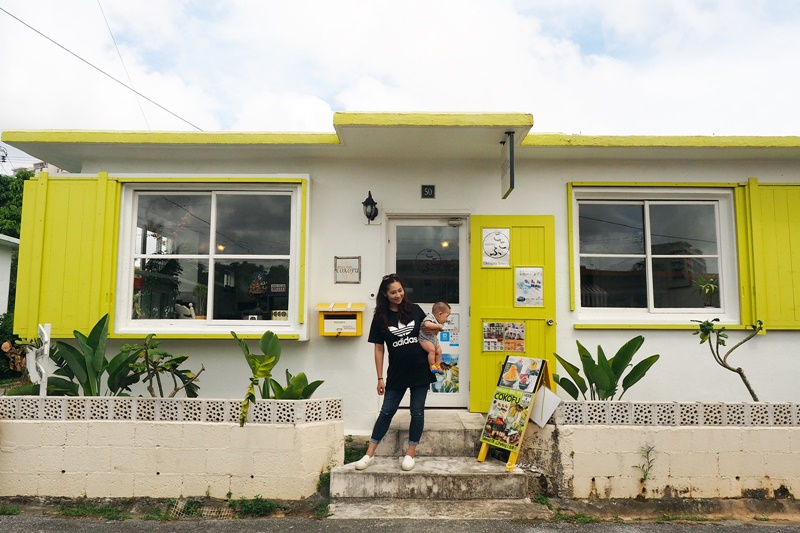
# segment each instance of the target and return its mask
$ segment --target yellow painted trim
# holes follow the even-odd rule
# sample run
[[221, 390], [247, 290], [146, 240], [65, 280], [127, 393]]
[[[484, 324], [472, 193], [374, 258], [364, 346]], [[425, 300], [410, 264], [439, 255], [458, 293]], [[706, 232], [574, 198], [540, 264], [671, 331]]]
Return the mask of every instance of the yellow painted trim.
[[[118, 177], [112, 176], [112, 179], [120, 183], [188, 183], [197, 184], [232, 183], [303, 183], [307, 178], [293, 177], [232, 177], [218, 177], [184, 176], [180, 177], [160, 176], [132, 176]], [[60, 178], [63, 179], [75, 179], [73, 178]]]
[[22, 226], [18, 259], [17, 288], [16, 306], [14, 321], [14, 332], [24, 339], [31, 339], [39, 336], [36, 330], [41, 302], [41, 293], [42, 259], [44, 247], [45, 216], [48, 188], [48, 172], [40, 172], [37, 176], [24, 184], [24, 192], [35, 195], [35, 201], [23, 202], [22, 213], [22, 220], [26, 222]]
[[[223, 339], [232, 340], [231, 334], [218, 333], [210, 334], [203, 333], [194, 334], [159, 332], [157, 338], [204, 340], [202, 339], [215, 340]], [[118, 339], [143, 339], [145, 335], [128, 333], [119, 334], [109, 332], [109, 338]], [[263, 333], [236, 333], [241, 339], [258, 340], [262, 337]], [[299, 340], [300, 334], [277, 334], [277, 337], [282, 340]]]
[[570, 311], [575, 311], [576, 307], [576, 296], [577, 288], [575, 285], [575, 272], [574, 263], [575, 259], [574, 246], [573, 205], [574, 201], [573, 192], [573, 183], [567, 183], [567, 215], [568, 241], [568, 256], [569, 264], [568, 268], [569, 274], [569, 301]]
[[397, 113], [363, 112], [335, 112], [333, 119], [334, 126], [406, 126], [471, 127], [479, 126], [488, 127], [529, 127], [533, 125], [533, 115], [522, 113]]
[[747, 187], [747, 194], [749, 230], [752, 244], [751, 259], [753, 276], [752, 281], [754, 296], [752, 303], [753, 317], [764, 319], [763, 315], [769, 310], [766, 299], [767, 291], [767, 284], [764, 276], [767, 271], [767, 262], [764, 256], [764, 243], [762, 231], [762, 213], [761, 198], [759, 190], [760, 184], [757, 178], [748, 178]]
[[741, 183], [682, 182], [571, 182], [572, 187], [620, 187], [629, 188], [634, 187], [638, 188], [647, 187], [666, 187], [673, 188], [677, 187], [688, 188], [692, 187], [697, 188], [733, 188], [741, 185]]
[[521, 147], [669, 147], [706, 148], [710, 147], [731, 148], [770, 148], [779, 147], [800, 148], [800, 136], [647, 136], [589, 136], [553, 133], [549, 134], [528, 134], [521, 143]]
[[[612, 330], [694, 330], [698, 327], [695, 323], [689, 324], [588, 324], [582, 323], [573, 325], [573, 329]], [[724, 327], [729, 330], [740, 330], [749, 329], [750, 325], [740, 324], [725, 324]]]
[[751, 195], [751, 186], [748, 179], [748, 184], [734, 189], [734, 207], [739, 289], [740, 307], [740, 319], [745, 325], [754, 323], [758, 314], [756, 308], [756, 301], [758, 294], [754, 279], [757, 271], [754, 260], [754, 247], [755, 229]]
[[11, 143], [69, 143], [92, 144], [142, 144], [165, 145], [331, 145], [340, 145], [338, 134], [333, 133], [252, 133], [230, 132], [161, 132], [139, 131], [116, 131], [32, 130], [4, 131], [1, 141]]

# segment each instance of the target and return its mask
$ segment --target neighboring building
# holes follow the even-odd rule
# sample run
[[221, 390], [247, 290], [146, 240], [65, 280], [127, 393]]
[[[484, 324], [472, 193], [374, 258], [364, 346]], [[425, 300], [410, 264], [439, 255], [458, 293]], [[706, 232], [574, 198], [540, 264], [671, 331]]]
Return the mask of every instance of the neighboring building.
[[[344, 397], [346, 430], [367, 431], [378, 411], [372, 348], [365, 340], [381, 275], [396, 271], [407, 279], [411, 299], [427, 308], [439, 298], [451, 302], [453, 319], [444, 346], [449, 369], [428, 405], [486, 411], [505, 354], [514, 353], [554, 360], [553, 351], [577, 363], [576, 339], [593, 351], [601, 344], [609, 357], [627, 340], [640, 333], [647, 339], [636, 360], [656, 352], [663, 357], [625, 399], [661, 401], [746, 401], [750, 399], [738, 376], [720, 369], [692, 332], [695, 320], [718, 318], [730, 331], [729, 349], [748, 325], [763, 319], [767, 332], [737, 350], [728, 362], [744, 367], [762, 401], [797, 401], [800, 301], [800, 137], [596, 137], [529, 133], [533, 118], [527, 114], [394, 114], [335, 113], [335, 133], [300, 134], [5, 131], [3, 141], [69, 172], [55, 176], [43, 172], [25, 186], [15, 331], [24, 338], [35, 335], [37, 323], [52, 323], [53, 337], [70, 338], [74, 329], [88, 331], [100, 316], [110, 312], [115, 347], [155, 332], [169, 352], [190, 354], [189, 367], [205, 366], [200, 392], [203, 397], [241, 397], [248, 384], [249, 370], [229, 331], [255, 339], [268, 328], [285, 339], [277, 377], [283, 382], [284, 369], [326, 381], [316, 395]], [[378, 217], [368, 222], [361, 208], [369, 192], [377, 203]], [[362, 307], [365, 303], [361, 335], [347, 336]], [[514, 132], [513, 178], [508, 163], [507, 132]], [[696, 286], [711, 280], [717, 286], [709, 302]], [[345, 328], [342, 336], [320, 336], [320, 327]], [[335, 304], [342, 313], [319, 320]]]
[[19, 239], [0, 234], [0, 315], [5, 314], [8, 310], [10, 291], [11, 267], [13, 256], [16, 252], [19, 246]]

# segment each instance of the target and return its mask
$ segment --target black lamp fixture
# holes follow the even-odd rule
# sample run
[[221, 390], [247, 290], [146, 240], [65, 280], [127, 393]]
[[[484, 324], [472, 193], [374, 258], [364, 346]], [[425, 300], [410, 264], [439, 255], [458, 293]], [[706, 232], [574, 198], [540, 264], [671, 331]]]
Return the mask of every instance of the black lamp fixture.
[[371, 191], [368, 191], [368, 197], [362, 202], [363, 210], [364, 214], [368, 221], [368, 224], [375, 220], [379, 212], [376, 201], [372, 198]]

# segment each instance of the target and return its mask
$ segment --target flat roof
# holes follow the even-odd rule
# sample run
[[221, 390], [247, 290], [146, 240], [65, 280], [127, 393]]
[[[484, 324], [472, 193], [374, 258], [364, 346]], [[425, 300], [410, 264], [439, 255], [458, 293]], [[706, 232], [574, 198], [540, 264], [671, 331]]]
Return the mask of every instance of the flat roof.
[[800, 136], [590, 136], [555, 133], [531, 133], [533, 115], [521, 113], [400, 113], [336, 112], [333, 117], [334, 132], [163, 132], [137, 131], [16, 130], [3, 132], [2, 141], [44, 161], [71, 172], [80, 172], [88, 161], [97, 166], [110, 166], [116, 161], [145, 160], [149, 161], [174, 160], [210, 161], [225, 157], [257, 161], [286, 158], [401, 159], [405, 158], [434, 159], [478, 159], [499, 157], [501, 143], [509, 132], [514, 132], [517, 159], [608, 159], [612, 158], [697, 159], [707, 158], [738, 159], [764, 158], [800, 159]]

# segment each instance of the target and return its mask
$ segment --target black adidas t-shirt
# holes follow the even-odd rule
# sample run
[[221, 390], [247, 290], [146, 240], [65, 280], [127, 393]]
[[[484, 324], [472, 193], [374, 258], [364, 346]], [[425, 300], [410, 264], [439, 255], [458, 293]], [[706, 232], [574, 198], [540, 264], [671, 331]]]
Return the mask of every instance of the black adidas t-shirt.
[[428, 368], [427, 354], [419, 344], [418, 336], [422, 322], [426, 314], [418, 305], [414, 304], [412, 308], [410, 324], [400, 324], [398, 314], [389, 309], [388, 316], [389, 329], [385, 329], [377, 318], [373, 317], [368, 340], [371, 344], [385, 344], [388, 350], [388, 368], [385, 385], [387, 390], [396, 390], [412, 387], [425, 386], [436, 380]]

